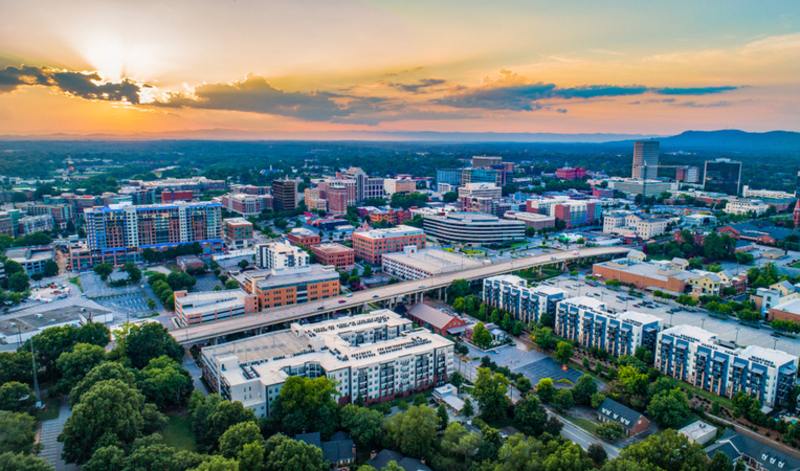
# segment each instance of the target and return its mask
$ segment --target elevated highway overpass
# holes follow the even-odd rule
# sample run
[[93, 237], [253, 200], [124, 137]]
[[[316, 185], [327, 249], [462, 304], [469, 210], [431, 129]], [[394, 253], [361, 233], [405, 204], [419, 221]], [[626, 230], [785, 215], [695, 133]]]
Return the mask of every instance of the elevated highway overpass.
[[368, 304], [375, 303], [391, 308], [405, 300], [418, 303], [426, 292], [434, 291], [441, 295], [456, 280], [464, 279], [475, 283], [485, 278], [531, 268], [555, 264], [563, 266], [570, 261], [582, 259], [607, 259], [630, 252], [630, 247], [612, 247], [590, 248], [577, 251], [563, 251], [522, 258], [444, 274], [424, 279], [394, 284], [317, 301], [301, 304], [271, 308], [254, 314], [175, 329], [170, 332], [182, 344], [192, 344], [201, 343], [232, 334], [252, 331], [257, 332], [263, 327], [295, 321], [305, 318], [361, 307]]

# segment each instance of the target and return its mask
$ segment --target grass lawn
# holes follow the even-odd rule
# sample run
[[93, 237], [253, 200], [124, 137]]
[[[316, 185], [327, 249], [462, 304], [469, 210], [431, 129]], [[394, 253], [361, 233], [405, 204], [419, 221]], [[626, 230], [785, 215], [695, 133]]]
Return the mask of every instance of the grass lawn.
[[496, 421], [488, 422], [490, 421], [485, 421], [488, 426], [498, 430], [508, 426], [515, 426], [513, 418], [507, 417]]
[[166, 445], [173, 447], [179, 450], [196, 451], [196, 446], [191, 432], [190, 419], [186, 414], [168, 416], [168, 423], [162, 434]]
[[790, 265], [790, 267], [795, 268], [800, 268], [800, 262], [796, 262], [796, 263]]
[[45, 421], [57, 419], [59, 417], [60, 411], [61, 402], [60, 398], [54, 397], [49, 397], [42, 400], [46, 406], [46, 410], [40, 411], [37, 414], [37, 420], [42, 422]]
[[83, 293], [83, 289], [81, 283], [80, 284], [80, 279], [78, 276], [67, 279], [69, 282], [74, 284], [78, 286], [81, 292], [82, 293]]
[[165, 268], [169, 269], [172, 272], [178, 272], [178, 273], [182, 271], [175, 263], [169, 263], [165, 265]]
[[586, 419], [573, 417], [566, 415], [561, 416], [566, 420], [583, 429], [593, 434], [596, 434], [597, 424]]
[[679, 387], [686, 391], [688, 391], [695, 395], [703, 397], [712, 401], [717, 401], [720, 405], [728, 408], [732, 410], [733, 406], [732, 401], [726, 397], [718, 396], [710, 392], [699, 389], [689, 384], [667, 376], [663, 375], [658, 378], [664, 377], [668, 378], [676, 387]]

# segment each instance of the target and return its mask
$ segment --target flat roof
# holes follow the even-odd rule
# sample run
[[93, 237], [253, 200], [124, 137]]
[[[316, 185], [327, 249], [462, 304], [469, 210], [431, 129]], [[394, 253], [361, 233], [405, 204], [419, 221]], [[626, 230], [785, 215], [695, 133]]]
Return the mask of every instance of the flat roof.
[[716, 334], [704, 330], [695, 326], [683, 325], [679, 325], [663, 330], [660, 334], [675, 336], [683, 336], [705, 343], [713, 343], [716, 338]]
[[716, 432], [717, 428], [705, 422], [699, 420], [679, 430], [678, 432], [686, 436], [695, 440], [710, 432]]
[[463, 255], [434, 248], [430, 248], [409, 252], [400, 252], [384, 254], [382, 256], [383, 261], [387, 259], [425, 271], [434, 274], [457, 269], [466, 269], [481, 266], [481, 262], [469, 258]]
[[800, 299], [793, 299], [777, 305], [771, 308], [772, 309], [800, 315]]
[[[258, 287], [262, 289], [266, 289], [326, 281], [339, 280], [339, 275], [334, 266], [324, 266], [315, 264], [304, 267], [281, 270], [266, 270], [262, 271], [246, 272], [245, 277], [249, 276], [256, 279]], [[259, 274], [265, 277], [258, 280]]]
[[35, 248], [27, 247], [8, 248], [4, 253], [5, 256], [10, 259], [19, 263], [26, 263], [38, 261], [46, 261], [54, 258], [54, 249], [51, 247], [37, 247]]
[[59, 325], [79, 320], [83, 317], [87, 319], [91, 319], [95, 316], [104, 315], [112, 311], [79, 306], [65, 306], [65, 307], [32, 313], [12, 318], [5, 318], [0, 321], [0, 332], [6, 336], [12, 336], [18, 334], [46, 328], [55, 325]]
[[599, 300], [592, 297], [584, 296], [578, 296], [563, 300], [560, 302], [586, 307], [592, 309], [603, 311], [605, 310], [605, 304]]
[[326, 243], [324, 244], [316, 245], [311, 248], [312, 251], [318, 251], [328, 253], [353, 252], [355, 250], [338, 243]]
[[400, 237], [411, 235], [424, 235], [423, 229], [405, 225], [399, 225], [393, 228], [381, 229], [373, 229], [360, 231], [356, 231], [354, 234], [360, 237], [364, 237], [372, 239], [378, 239]]
[[233, 290], [211, 291], [190, 293], [185, 296], [175, 298], [176, 303], [181, 305], [184, 315], [200, 314], [209, 310], [210, 307], [216, 310], [227, 309], [234, 307], [242, 306], [248, 294], [241, 290]]

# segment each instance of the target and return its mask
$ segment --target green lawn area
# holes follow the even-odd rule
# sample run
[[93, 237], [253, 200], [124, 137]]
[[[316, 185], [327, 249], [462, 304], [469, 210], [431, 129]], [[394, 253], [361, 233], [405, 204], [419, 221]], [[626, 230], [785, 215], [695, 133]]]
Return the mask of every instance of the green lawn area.
[[67, 279], [69, 282], [78, 286], [81, 291], [81, 293], [83, 293], [83, 289], [81, 283], [80, 284], [80, 279], [78, 276]]
[[732, 401], [726, 397], [718, 396], [710, 392], [699, 389], [689, 384], [667, 376], [662, 375], [658, 378], [664, 377], [668, 378], [676, 387], [679, 387], [696, 395], [703, 397], [712, 401], [717, 401], [722, 406], [732, 409], [733, 407]]
[[169, 269], [172, 272], [181, 272], [181, 269], [174, 263], [169, 263], [165, 265], [165, 268]]
[[561, 416], [566, 420], [587, 431], [593, 434], [596, 434], [597, 424], [585, 419], [573, 417], [566, 415]]
[[46, 406], [46, 410], [39, 411], [37, 415], [37, 420], [42, 422], [45, 421], [57, 419], [59, 417], [60, 411], [61, 402], [60, 398], [54, 397], [49, 397], [42, 400]]
[[796, 263], [790, 265], [790, 267], [795, 268], [800, 268], [800, 262], [796, 262]]
[[174, 415], [168, 416], [168, 423], [162, 434], [166, 445], [173, 447], [179, 450], [196, 451], [196, 446], [191, 432], [190, 419], [187, 415], [183, 414], [181, 415]]

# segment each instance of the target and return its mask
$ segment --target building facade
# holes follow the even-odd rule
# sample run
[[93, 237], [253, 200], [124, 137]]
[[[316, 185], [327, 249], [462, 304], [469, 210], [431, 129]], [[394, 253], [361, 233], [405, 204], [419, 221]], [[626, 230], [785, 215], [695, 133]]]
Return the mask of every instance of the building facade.
[[321, 243], [321, 236], [317, 233], [309, 229], [303, 228], [293, 228], [286, 237], [288, 241], [296, 245], [301, 245], [305, 247], [310, 247]]
[[340, 294], [338, 273], [333, 266], [311, 265], [299, 268], [278, 270], [262, 270], [245, 272], [244, 281], [245, 292], [257, 295], [258, 306], [259, 310], [271, 308], [305, 303], [334, 297]]
[[244, 217], [255, 217], [264, 211], [268, 211], [273, 209], [273, 201], [272, 196], [268, 195], [234, 194], [222, 195], [220, 200], [222, 205], [229, 211], [236, 213]]
[[556, 313], [557, 304], [564, 299], [566, 292], [562, 289], [546, 286], [528, 287], [526, 281], [520, 277], [513, 275], [501, 275], [484, 279], [482, 295], [482, 301], [489, 306], [508, 311], [517, 320], [527, 323], [538, 322], [543, 314], [547, 313], [554, 318]]
[[449, 213], [445, 215], [425, 215], [423, 222], [423, 226], [426, 233], [442, 241], [453, 242], [460, 242], [472, 245], [493, 244], [499, 244], [507, 241], [524, 239], [526, 224], [521, 221], [500, 219], [494, 216], [475, 213]]
[[249, 247], [253, 242], [253, 224], [243, 218], [230, 218], [224, 220], [225, 234], [226, 243], [229, 248], [240, 249]]
[[293, 211], [297, 206], [297, 193], [298, 183], [296, 180], [286, 179], [281, 180], [275, 180], [272, 182], [271, 191], [273, 199], [273, 206], [276, 211]]
[[659, 158], [659, 141], [635, 141], [634, 146], [633, 161], [632, 178], [637, 179], [653, 179], [658, 176]]
[[435, 248], [419, 249], [414, 245], [404, 247], [402, 251], [383, 255], [381, 261], [381, 268], [383, 272], [402, 280], [415, 280], [481, 266], [481, 262], [468, 258], [463, 255]]
[[179, 326], [183, 327], [255, 313], [258, 309], [257, 295], [238, 290], [229, 290], [188, 293], [186, 290], [174, 292], [175, 302], [175, 317]]
[[308, 266], [310, 257], [309, 254], [300, 248], [284, 242], [275, 242], [268, 244], [264, 244], [256, 246], [256, 266], [260, 269], [272, 270], [270, 269], [280, 270], [304, 267]]
[[714, 161], [706, 161], [705, 163], [703, 187], [704, 191], [717, 192], [732, 195], [738, 195], [740, 190], [742, 163], [737, 161], [732, 161], [729, 159], [717, 159]]
[[331, 265], [343, 269], [351, 269], [355, 264], [355, 252], [353, 249], [337, 243], [328, 243], [324, 244], [317, 244], [310, 247], [315, 256], [318, 263], [326, 265]]
[[356, 230], [353, 234], [352, 240], [356, 258], [372, 264], [380, 264], [383, 254], [399, 252], [408, 246], [415, 246], [420, 249], [425, 248], [426, 238], [425, 234], [422, 229], [401, 225], [394, 228], [384, 229]]

